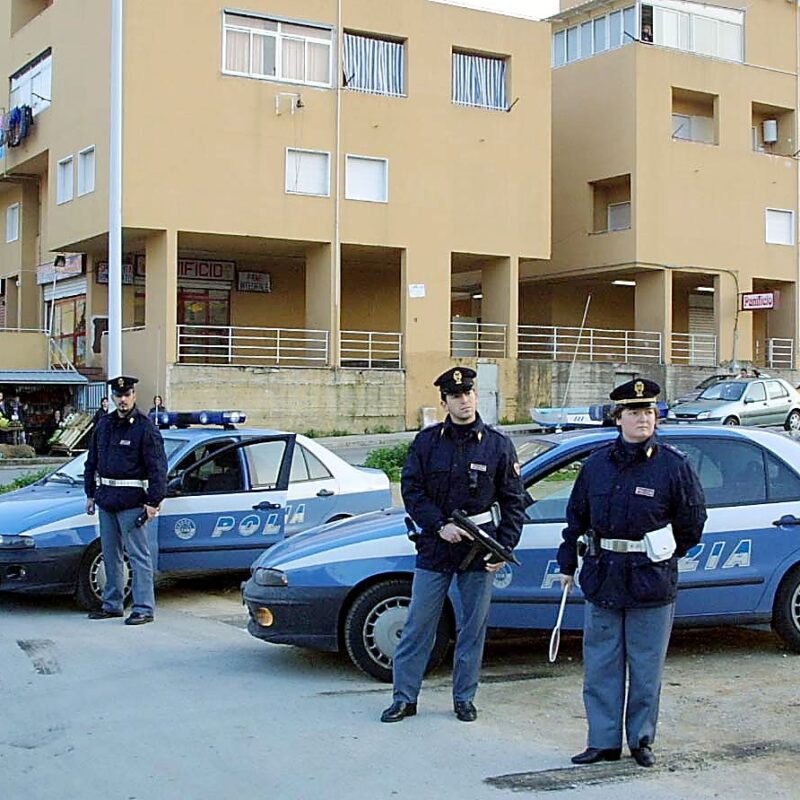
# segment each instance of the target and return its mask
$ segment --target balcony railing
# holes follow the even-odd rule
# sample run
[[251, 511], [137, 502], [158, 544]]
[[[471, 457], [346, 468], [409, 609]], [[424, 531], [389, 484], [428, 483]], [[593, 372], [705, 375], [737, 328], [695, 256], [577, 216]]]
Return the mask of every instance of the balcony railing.
[[521, 325], [518, 329], [518, 358], [561, 360], [615, 361], [619, 362], [642, 361], [659, 363], [662, 358], [662, 341], [660, 332], [585, 328]]
[[340, 352], [341, 366], [348, 368], [375, 369], [400, 369], [402, 365], [402, 334], [398, 332], [387, 332], [343, 330], [340, 334]]
[[786, 338], [771, 338], [767, 340], [767, 366], [771, 368], [781, 368], [792, 369], [794, 365], [794, 340]]
[[717, 366], [717, 336], [709, 334], [672, 333], [672, 363], [677, 364], [683, 364], [695, 366]]
[[506, 324], [451, 321], [451, 357], [490, 357], [501, 358], [506, 356]]
[[305, 329], [178, 325], [177, 355], [179, 363], [226, 366], [257, 366], [318, 367], [327, 365], [329, 353], [329, 336], [328, 331]]

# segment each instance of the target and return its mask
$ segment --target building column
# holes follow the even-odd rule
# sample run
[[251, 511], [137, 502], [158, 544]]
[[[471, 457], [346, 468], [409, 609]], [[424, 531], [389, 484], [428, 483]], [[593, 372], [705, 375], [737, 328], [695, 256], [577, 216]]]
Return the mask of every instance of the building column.
[[329, 336], [328, 349], [328, 366], [338, 366], [340, 362], [340, 353], [339, 340], [341, 313], [340, 305], [341, 282], [337, 274], [337, 262], [333, 246], [328, 243], [308, 247], [305, 254], [305, 328], [312, 330], [327, 331]]
[[656, 331], [661, 333], [662, 343], [661, 361], [666, 364], [671, 363], [672, 319], [672, 273], [668, 270], [654, 270], [636, 273], [634, 328], [638, 331]]
[[743, 362], [753, 363], [753, 327], [752, 313], [739, 311], [739, 298], [737, 292], [752, 292], [752, 278], [739, 276], [738, 287], [731, 274], [720, 273], [714, 276], [714, 313], [718, 348], [717, 353], [717, 363], [731, 362], [733, 367]]
[[486, 262], [481, 269], [481, 284], [482, 292], [481, 319], [483, 323], [502, 324], [506, 325], [506, 358], [518, 358], [519, 276], [519, 259], [515, 257], [499, 257]]
[[17, 298], [18, 327], [28, 329], [45, 328], [47, 320], [44, 316], [41, 287], [37, 284], [37, 269], [40, 259], [38, 249], [39, 225], [39, 191], [38, 182], [24, 182], [22, 189], [20, 227], [20, 285]]
[[448, 248], [438, 246], [434, 248], [426, 244], [404, 250], [401, 255], [401, 329], [403, 336], [403, 364], [406, 376], [406, 426], [411, 430], [420, 426], [420, 407], [439, 407], [439, 393], [432, 385], [433, 379], [451, 366], [450, 348], [451, 296], [451, 254]]
[[[142, 388], [148, 387], [148, 394], [144, 396], [149, 408], [149, 397], [157, 393], [162, 395], [168, 407], [170, 401], [168, 395], [168, 375], [170, 367], [177, 361], [177, 285], [178, 233], [173, 229], [153, 233], [146, 241], [145, 289], [146, 293], [145, 331], [123, 334], [123, 363], [126, 373], [129, 368], [128, 364], [139, 369], [140, 377], [146, 373], [147, 379]], [[144, 346], [147, 350], [146, 361], [142, 363], [139, 352]]]

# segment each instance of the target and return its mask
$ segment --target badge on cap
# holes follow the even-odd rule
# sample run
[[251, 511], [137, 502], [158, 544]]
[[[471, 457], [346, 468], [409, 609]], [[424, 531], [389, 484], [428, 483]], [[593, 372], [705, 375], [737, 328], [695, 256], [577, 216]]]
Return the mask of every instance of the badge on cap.
[[458, 385], [462, 384], [462, 374], [460, 370], [455, 370], [453, 373], [453, 379], [454, 383]]
[[634, 385], [634, 390], [637, 398], [640, 398], [644, 396], [644, 391], [645, 387], [643, 381], [636, 381]]
[[118, 387], [122, 388], [124, 386], [125, 382], [124, 378], [123, 377], [119, 377], [117, 380], [117, 383]]

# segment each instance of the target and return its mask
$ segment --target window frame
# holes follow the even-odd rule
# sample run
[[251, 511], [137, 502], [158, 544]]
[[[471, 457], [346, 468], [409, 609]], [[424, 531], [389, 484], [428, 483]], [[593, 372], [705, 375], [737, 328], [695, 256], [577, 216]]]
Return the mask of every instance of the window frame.
[[351, 37], [357, 39], [370, 40], [386, 44], [398, 45], [401, 49], [401, 73], [400, 78], [401, 92], [384, 91], [374, 88], [364, 88], [360, 86], [354, 86], [349, 82], [341, 88], [364, 94], [372, 94], [380, 96], [404, 98], [408, 96], [408, 89], [407, 85], [408, 79], [407, 40], [378, 34], [348, 30], [344, 30], [342, 36], [342, 74], [346, 78], [345, 65], [345, 37]]
[[[510, 56], [506, 55], [478, 52], [452, 45], [450, 62], [451, 78], [451, 103], [456, 106], [464, 108], [480, 109], [498, 112], [508, 112], [510, 69]], [[478, 59], [499, 63], [502, 67], [503, 88], [502, 95], [503, 102], [500, 106], [488, 103], [470, 102], [456, 99], [455, 64], [456, 56]]]
[[[329, 198], [331, 186], [331, 154], [329, 151], [287, 146], [285, 150], [284, 189], [285, 194], [296, 196], [315, 197], [320, 197]], [[302, 153], [316, 155], [324, 155], [326, 158], [326, 190], [324, 194], [319, 193], [294, 190], [288, 189], [289, 152], [296, 153]]]
[[[74, 157], [70, 155], [57, 161], [56, 178], [56, 205], [62, 205], [70, 202], [74, 199], [75, 189], [74, 162]], [[68, 184], [62, 182], [62, 167], [66, 167], [69, 164], [69, 182]], [[70, 190], [67, 197], [67, 184]], [[63, 175], [67, 174], [66, 170], [63, 170]]]
[[[610, 203], [608, 203], [606, 208], [607, 214], [606, 232], [612, 232], [630, 230], [632, 227], [632, 207], [631, 200], [627, 200]], [[623, 206], [628, 206], [628, 225], [623, 227], [611, 227], [611, 209], [620, 207]]]
[[[7, 206], [6, 211], [6, 229], [5, 240], [7, 244], [19, 241], [21, 214], [21, 203], [18, 201]], [[12, 219], [13, 221], [13, 233], [12, 230]]]
[[[52, 50], [49, 48], [20, 69], [9, 78], [9, 109], [23, 105], [29, 105], [34, 117], [48, 108], [52, 103]], [[33, 96], [33, 80], [45, 71], [50, 71], [49, 88], [49, 98], [45, 98], [40, 95]], [[15, 100], [15, 92], [20, 94], [19, 100]]]
[[[310, 22], [229, 9], [222, 9], [222, 22], [221, 73], [227, 75], [297, 85], [304, 85], [330, 89], [333, 85], [335, 45], [336, 38], [332, 26]], [[249, 37], [248, 54], [249, 72], [227, 69], [227, 35], [228, 30], [243, 33], [247, 33]], [[267, 75], [253, 72], [253, 35], [275, 38], [275, 75]], [[287, 77], [282, 74], [283, 64], [283, 43], [284, 39], [304, 41], [304, 80]], [[308, 43], [323, 45], [328, 48], [328, 79], [325, 83], [308, 79]], [[226, 15], [263, 20], [278, 25], [274, 32], [226, 22]], [[282, 29], [284, 25], [304, 27], [329, 32], [329, 39], [317, 38], [295, 33], [283, 33]]]
[[[771, 207], [765, 209], [765, 244], [785, 246], [795, 246], [797, 240], [796, 221], [796, 215], [794, 209], [786, 209]], [[769, 218], [770, 212], [775, 212], [779, 213], [790, 214], [791, 222], [791, 241], [778, 241], [770, 240], [770, 229]]]
[[[78, 153], [77, 168], [77, 196], [80, 197], [94, 192], [96, 188], [96, 149], [94, 144], [81, 149]], [[92, 157], [91, 162], [92, 167], [91, 172], [91, 187], [87, 189], [85, 180], [86, 172], [81, 166], [85, 164], [89, 153]]]

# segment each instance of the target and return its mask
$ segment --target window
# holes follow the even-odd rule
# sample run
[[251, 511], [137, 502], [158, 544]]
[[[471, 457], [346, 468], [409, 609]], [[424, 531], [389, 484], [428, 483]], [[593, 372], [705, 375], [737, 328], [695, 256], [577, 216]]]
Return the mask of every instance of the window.
[[330, 28], [279, 21], [253, 15], [235, 14], [225, 12], [223, 27], [223, 72], [236, 75], [326, 86], [330, 86], [331, 78], [332, 32]]
[[794, 501], [800, 500], [800, 477], [789, 467], [772, 454], [767, 452], [767, 483], [769, 502]]
[[343, 42], [344, 60], [344, 86], [348, 89], [372, 93], [397, 96], [405, 94], [404, 43], [362, 35], [345, 33]]
[[49, 49], [11, 77], [10, 84], [9, 107], [12, 108], [24, 105], [30, 106], [34, 116], [50, 106], [51, 100], [52, 72], [52, 57]]
[[63, 204], [73, 199], [73, 158], [70, 156], [58, 162], [57, 167], [57, 179], [56, 200], [57, 204]]
[[638, 38], [636, 34], [636, 7], [628, 7], [623, 10], [623, 44], [627, 44], [628, 42], [637, 40]]
[[332, 477], [330, 472], [319, 459], [305, 448], [296, 443], [294, 451], [291, 470], [290, 483], [294, 483], [312, 480], [328, 479]]
[[606, 50], [608, 46], [607, 41], [607, 17], [603, 16], [594, 20], [594, 30], [593, 34], [594, 52], [598, 53]]
[[572, 27], [567, 30], [567, 60], [568, 62], [576, 60], [578, 57], [578, 27]]
[[751, 385], [745, 397], [745, 401], [756, 402], [762, 402], [766, 401], [766, 391], [763, 383], [759, 382]]
[[562, 464], [536, 480], [533, 484], [526, 487], [527, 493], [527, 506], [525, 511], [527, 519], [534, 522], [541, 522], [564, 521], [566, 517], [566, 509], [572, 489], [582, 466], [589, 454], [584, 452], [577, 458]]
[[20, 210], [20, 203], [15, 203], [7, 207], [6, 218], [6, 242], [9, 243], [19, 240]]
[[345, 195], [346, 199], [386, 203], [388, 199], [388, 161], [385, 159], [346, 155], [346, 184]]
[[252, 488], [264, 489], [277, 488], [279, 480], [281, 467], [287, 444], [286, 440], [274, 440], [250, 445], [245, 448], [245, 452], [251, 479]]
[[766, 385], [768, 397], [771, 399], [780, 399], [788, 396], [788, 393], [784, 386], [778, 381], [768, 381]]
[[609, 14], [609, 48], [615, 48], [622, 45], [622, 11], [617, 11]]
[[452, 101], [457, 104], [505, 111], [507, 107], [506, 82], [506, 62], [505, 58], [474, 55], [454, 50], [452, 54]]
[[286, 148], [285, 192], [291, 194], [300, 194], [322, 196], [327, 197], [329, 193], [329, 153], [324, 151], [315, 151]]
[[580, 24], [580, 55], [582, 59], [592, 55], [593, 51], [593, 24], [591, 21]]
[[795, 232], [794, 211], [778, 209], [766, 209], [766, 243], [772, 244], [789, 245], [794, 245], [795, 241]]
[[630, 201], [618, 203], [612, 203], [608, 205], [607, 230], [612, 231], [629, 229], [631, 226], [631, 214]]
[[553, 54], [552, 63], [555, 68], [573, 61], [586, 58], [598, 53], [619, 47], [635, 39], [636, 8], [632, 6], [625, 9], [600, 16], [553, 34]]
[[78, 155], [78, 195], [81, 196], [93, 192], [95, 188], [95, 148], [92, 146], [80, 151]]
[[553, 67], [559, 67], [566, 63], [566, 31], [560, 31], [553, 35]]
[[718, 96], [677, 87], [672, 87], [672, 138], [676, 140], [689, 141], [710, 144], [716, 144], [718, 140], [717, 133], [717, 118]]

